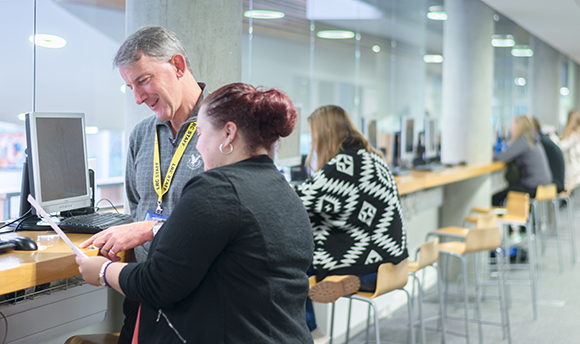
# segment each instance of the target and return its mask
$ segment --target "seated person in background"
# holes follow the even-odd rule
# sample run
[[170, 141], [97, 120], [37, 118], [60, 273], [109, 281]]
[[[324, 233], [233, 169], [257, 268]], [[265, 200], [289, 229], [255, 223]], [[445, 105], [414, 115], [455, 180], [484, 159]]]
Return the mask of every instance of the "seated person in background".
[[297, 343], [313, 343], [305, 322], [304, 304], [309, 288], [306, 272], [311, 263], [313, 248], [311, 227], [303, 204], [268, 155], [273, 144], [293, 131], [298, 116], [289, 98], [276, 89], [260, 91], [249, 85], [239, 83], [224, 86], [207, 97], [199, 110], [197, 150], [201, 153], [206, 171], [194, 177], [187, 183], [175, 208], [162, 227], [157, 229], [146, 261], [138, 263], [113, 262], [104, 257], [76, 258], [84, 280], [93, 285], [107, 285], [140, 304], [133, 343]]
[[[408, 257], [407, 241], [396, 183], [384, 160], [355, 126], [345, 110], [338, 106], [328, 105], [317, 109], [307, 118], [312, 138], [310, 152], [307, 158], [307, 166], [311, 166], [312, 159], [316, 155], [316, 172], [312, 178], [298, 187], [297, 191], [308, 213], [313, 230], [315, 247], [313, 265], [318, 283], [312, 287], [308, 297], [316, 302], [333, 302], [341, 296], [361, 290], [375, 291], [378, 265], [389, 262], [396, 264]], [[307, 321], [311, 330], [317, 328], [311, 308], [307, 312]], [[308, 299], [307, 308], [312, 306]]]
[[563, 152], [566, 169], [565, 172], [565, 181], [566, 189], [570, 191], [580, 186], [580, 114], [577, 110], [573, 110], [568, 113], [568, 119], [565, 127], [562, 133], [559, 144], [560, 148]]
[[564, 157], [562, 152], [560, 148], [547, 134], [543, 134], [541, 128], [541, 124], [536, 117], [532, 118], [534, 125], [535, 130], [538, 134], [540, 138], [540, 141], [545, 151], [548, 161], [549, 166], [552, 174], [553, 182], [557, 187], [557, 191], [561, 192], [565, 190], [565, 166]]
[[518, 168], [521, 174], [520, 180], [509, 184], [507, 188], [493, 195], [491, 203], [495, 206], [500, 206], [505, 200], [509, 191], [515, 191], [529, 193], [531, 198], [535, 197], [537, 186], [551, 184], [553, 180], [544, 148], [540, 142], [540, 138], [534, 127], [532, 120], [530, 116], [519, 116], [512, 121], [511, 132], [512, 137], [508, 144], [508, 148], [503, 152], [493, 157], [495, 161], [502, 161], [508, 163], [514, 161]]

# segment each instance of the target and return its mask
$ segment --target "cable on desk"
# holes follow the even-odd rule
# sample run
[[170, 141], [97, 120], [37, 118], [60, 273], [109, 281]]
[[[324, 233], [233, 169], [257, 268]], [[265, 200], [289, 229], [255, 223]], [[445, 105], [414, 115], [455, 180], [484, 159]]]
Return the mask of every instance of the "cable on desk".
[[[15, 223], [24, 219], [30, 216], [30, 215], [32, 208], [27, 211], [21, 216], [14, 220], [10, 222], [4, 223], [4, 224], [0, 226], [0, 229], [4, 228]], [[19, 228], [19, 227], [21, 223], [20, 221], [17, 226], [12, 230], [15, 231]]]
[[101, 201], [107, 201], [111, 206], [117, 213], [121, 213], [119, 211], [109, 199], [104, 198], [100, 200], [95, 204], [95, 211], [98, 211], [99, 209], [99, 207], [98, 206]]

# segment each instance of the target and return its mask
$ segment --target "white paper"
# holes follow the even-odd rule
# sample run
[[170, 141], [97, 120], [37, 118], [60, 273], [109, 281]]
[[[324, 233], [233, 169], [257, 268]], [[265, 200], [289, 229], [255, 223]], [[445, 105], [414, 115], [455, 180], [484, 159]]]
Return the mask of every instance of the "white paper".
[[47, 214], [32, 196], [33, 195], [28, 195], [27, 201], [33, 206], [46, 222], [47, 221], [50, 225], [60, 237], [74, 252], [77, 256], [84, 257], [89, 257], [77, 247], [73, 244], [66, 234], [60, 229], [52, 219], [49, 214]]

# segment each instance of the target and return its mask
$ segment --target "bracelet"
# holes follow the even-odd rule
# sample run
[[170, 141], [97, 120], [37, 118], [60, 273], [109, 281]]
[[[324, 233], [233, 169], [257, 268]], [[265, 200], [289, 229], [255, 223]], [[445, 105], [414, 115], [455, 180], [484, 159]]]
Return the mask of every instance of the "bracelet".
[[99, 274], [99, 278], [98, 280], [100, 285], [103, 286], [110, 287], [106, 279], [106, 271], [109, 265], [113, 263], [113, 261], [108, 261], [102, 264]]

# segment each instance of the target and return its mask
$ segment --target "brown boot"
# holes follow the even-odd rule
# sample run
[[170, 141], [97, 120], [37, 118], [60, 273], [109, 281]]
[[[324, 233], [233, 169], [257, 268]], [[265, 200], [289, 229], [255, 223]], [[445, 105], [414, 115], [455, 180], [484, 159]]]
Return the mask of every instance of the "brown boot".
[[358, 291], [360, 287], [360, 279], [354, 275], [344, 275], [340, 276], [336, 275], [337, 276], [328, 276], [321, 281], [313, 285], [310, 289], [309, 296], [312, 301], [319, 303], [332, 303], [342, 296], [352, 294]]

